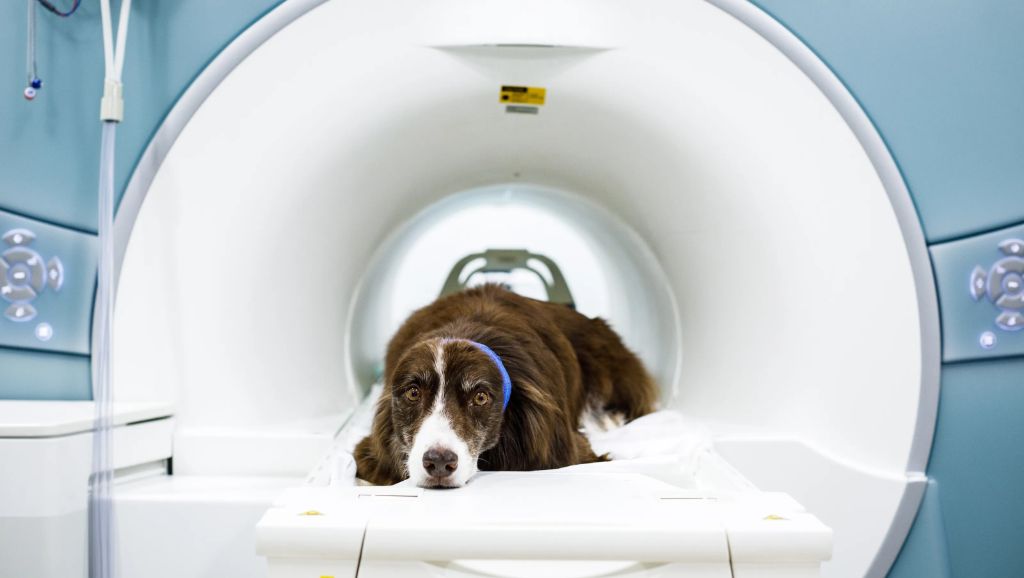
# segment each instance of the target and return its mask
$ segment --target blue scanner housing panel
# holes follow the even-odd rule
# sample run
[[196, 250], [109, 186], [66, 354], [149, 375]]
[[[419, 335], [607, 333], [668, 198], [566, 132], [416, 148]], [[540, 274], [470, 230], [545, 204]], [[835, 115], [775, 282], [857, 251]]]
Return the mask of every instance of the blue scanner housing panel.
[[1000, 357], [1024, 354], [1024, 224], [977, 236], [932, 246], [931, 250], [942, 313], [943, 357], [946, 362], [992, 357]]
[[91, 361], [89, 356], [4, 348], [0, 347], [0, 400], [8, 399], [31, 400], [92, 400], [91, 375]]
[[97, 244], [94, 236], [6, 213], [0, 211], [0, 346], [53, 351], [86, 355], [90, 350], [91, 322], [97, 263]]

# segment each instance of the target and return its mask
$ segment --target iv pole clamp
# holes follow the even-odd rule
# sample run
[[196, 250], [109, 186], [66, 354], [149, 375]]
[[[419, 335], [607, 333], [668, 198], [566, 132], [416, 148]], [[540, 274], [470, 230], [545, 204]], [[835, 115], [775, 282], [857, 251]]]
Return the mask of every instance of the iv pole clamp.
[[131, 0], [124, 0], [121, 4], [121, 8], [117, 32], [116, 44], [113, 37], [109, 0], [101, 0], [101, 19], [103, 30], [103, 36], [105, 63], [104, 91], [101, 101], [100, 119], [105, 123], [111, 122], [118, 123], [123, 119], [123, 93], [121, 80], [123, 68], [129, 16], [131, 8]]

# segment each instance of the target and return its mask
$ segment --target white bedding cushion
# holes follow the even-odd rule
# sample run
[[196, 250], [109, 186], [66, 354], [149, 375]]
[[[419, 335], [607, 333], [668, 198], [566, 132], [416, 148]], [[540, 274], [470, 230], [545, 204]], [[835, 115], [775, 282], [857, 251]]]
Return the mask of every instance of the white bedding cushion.
[[[703, 456], [711, 452], [713, 447], [710, 431], [698, 422], [672, 410], [661, 410], [642, 417], [622, 426], [603, 431], [593, 429], [584, 431], [597, 455], [608, 454], [612, 461], [575, 465], [560, 469], [564, 471], [595, 472], [625, 472], [645, 474], [668, 483], [683, 487], [695, 487], [695, 476]], [[352, 453], [357, 443], [367, 435], [371, 427], [373, 415], [373, 402], [365, 402], [339, 436], [333, 459], [331, 485], [351, 485], [364, 482], [355, 479], [356, 465]], [[368, 397], [374, 401], [379, 396], [379, 386]]]

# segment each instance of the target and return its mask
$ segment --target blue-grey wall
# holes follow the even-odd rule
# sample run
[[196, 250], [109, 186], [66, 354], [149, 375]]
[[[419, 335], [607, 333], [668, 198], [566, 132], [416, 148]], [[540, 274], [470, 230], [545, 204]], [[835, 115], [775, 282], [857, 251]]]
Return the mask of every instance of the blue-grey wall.
[[[78, 12], [68, 19], [57, 18], [41, 8], [37, 9], [37, 64], [44, 86], [38, 98], [30, 103], [20, 96], [25, 85], [26, 1], [5, 0], [0, 7], [0, 209], [90, 232], [96, 232], [96, 191], [98, 178], [99, 100], [102, 92], [103, 60], [98, 0], [85, 0]], [[172, 105], [202, 68], [238, 33], [281, 0], [135, 0], [133, 4], [123, 82], [125, 87], [125, 119], [118, 131], [116, 181], [121, 191], [148, 141]], [[71, 0], [58, 0], [57, 4], [70, 4]]]
[[[12, 222], [34, 231], [38, 237], [30, 248], [39, 251], [60, 245], [64, 238], [77, 235], [83, 246], [77, 250], [45, 253], [62, 258], [69, 280], [58, 295], [50, 290], [32, 302], [39, 315], [29, 323], [15, 323], [2, 316], [9, 303], [0, 299], [0, 398], [87, 399], [91, 397], [88, 350], [88, 330], [95, 273], [88, 282], [80, 274], [96, 268], [94, 250], [85, 246], [94, 240], [97, 219], [98, 153], [100, 130], [98, 116], [103, 74], [103, 56], [98, 1], [85, 0], [75, 15], [64, 20], [37, 7], [37, 66], [44, 85], [35, 101], [24, 101], [27, 4], [25, 0], [0, 1], [0, 226], [6, 230]], [[124, 75], [126, 101], [125, 119], [118, 131], [116, 182], [121, 193], [146, 144], [180, 94], [209, 61], [242, 30], [281, 0], [134, 0]], [[46, 321], [53, 327], [54, 337], [45, 343], [34, 338], [35, 324]], [[68, 230], [61, 234], [52, 234], [52, 224]], [[74, 311], [65, 310], [72, 300], [78, 304]], [[57, 0], [57, 5], [71, 5], [70, 0]]]
[[757, 0], [757, 4], [793, 30], [833, 68], [873, 119], [898, 162], [917, 205], [929, 242], [941, 241], [1024, 220], [1024, 3], [1016, 0]]
[[[1024, 221], [1024, 3], [1008, 0], [817, 0], [757, 0], [758, 4], [804, 39], [837, 73], [863, 105], [892, 150], [909, 185], [930, 243], [942, 243]], [[930, 482], [918, 520], [891, 575], [901, 578], [923, 576], [1020, 576], [1024, 567], [1024, 491], [1024, 372], [1024, 360], [1018, 357], [947, 363], [943, 370], [939, 422], [929, 470]], [[46, 84], [38, 100], [29, 103], [20, 98], [24, 83], [25, 1], [9, 0], [0, 4], [0, 211], [88, 233], [95, 232], [98, 128], [97, 111], [101, 87], [102, 57], [97, 2], [86, 0], [78, 15], [64, 21], [39, 10], [39, 71]], [[122, 189], [150, 136], [189, 82], [234, 36], [279, 0], [135, 0], [125, 75], [126, 118], [119, 132], [117, 182]], [[88, 397], [88, 357], [21, 345], [0, 349], [0, 397]], [[0, 345], [12, 343], [3, 338], [11, 323], [0, 317]]]

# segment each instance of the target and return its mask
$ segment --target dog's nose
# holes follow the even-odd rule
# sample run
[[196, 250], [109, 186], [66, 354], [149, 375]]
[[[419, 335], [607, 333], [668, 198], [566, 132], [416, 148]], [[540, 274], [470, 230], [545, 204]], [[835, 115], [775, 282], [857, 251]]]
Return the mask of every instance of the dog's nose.
[[429, 475], [441, 478], [449, 476], [458, 468], [458, 458], [456, 454], [449, 449], [433, 448], [426, 451], [423, 455], [423, 467]]

